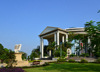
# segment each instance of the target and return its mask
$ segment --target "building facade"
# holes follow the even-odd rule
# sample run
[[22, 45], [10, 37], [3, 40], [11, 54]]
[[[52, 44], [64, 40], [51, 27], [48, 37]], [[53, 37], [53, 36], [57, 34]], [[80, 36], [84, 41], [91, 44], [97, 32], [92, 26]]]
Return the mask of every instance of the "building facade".
[[[57, 46], [58, 45], [61, 43], [68, 42], [69, 32], [73, 32], [73, 34], [87, 34], [84, 30], [84, 28], [71, 28], [63, 29], [56, 27], [51, 27], [49, 26], [45, 28], [39, 36], [40, 38], [40, 46], [41, 58], [44, 58], [44, 41], [42, 40], [46, 39], [48, 42], [48, 43], [52, 42], [56, 42]], [[51, 51], [49, 51], [49, 56], [51, 56]]]

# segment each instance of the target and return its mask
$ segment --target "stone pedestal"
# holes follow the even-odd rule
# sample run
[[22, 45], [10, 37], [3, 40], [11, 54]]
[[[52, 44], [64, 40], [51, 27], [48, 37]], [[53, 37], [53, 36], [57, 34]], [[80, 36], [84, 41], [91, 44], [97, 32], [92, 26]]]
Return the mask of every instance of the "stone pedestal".
[[16, 59], [14, 60], [18, 61], [22, 61], [22, 54], [24, 53], [15, 53], [15, 55]]
[[27, 61], [23, 61], [22, 58], [22, 54], [24, 53], [15, 53], [15, 58], [16, 56], [15, 60], [17, 61], [15, 65], [14, 63], [13, 66], [20, 67], [25, 66], [29, 66], [29, 62]]

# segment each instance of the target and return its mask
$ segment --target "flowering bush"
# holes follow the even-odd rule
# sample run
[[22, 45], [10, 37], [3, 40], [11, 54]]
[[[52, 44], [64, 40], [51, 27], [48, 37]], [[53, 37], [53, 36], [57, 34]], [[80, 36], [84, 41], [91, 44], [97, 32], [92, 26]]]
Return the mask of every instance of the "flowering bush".
[[24, 72], [24, 70], [20, 68], [2, 68], [1, 67], [0, 72]]

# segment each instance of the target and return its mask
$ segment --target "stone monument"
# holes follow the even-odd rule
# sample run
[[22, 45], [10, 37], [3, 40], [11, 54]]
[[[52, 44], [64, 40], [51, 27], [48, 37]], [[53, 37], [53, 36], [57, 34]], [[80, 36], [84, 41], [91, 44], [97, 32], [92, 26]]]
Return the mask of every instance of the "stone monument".
[[15, 53], [19, 53], [20, 50], [22, 45], [20, 44], [16, 44], [15, 47]]
[[15, 53], [15, 58], [16, 56], [15, 60], [17, 61], [16, 64], [17, 65], [13, 65], [17, 67], [22, 66], [29, 66], [29, 62], [27, 61], [22, 60], [22, 54], [24, 53], [20, 52], [21, 48], [22, 45], [20, 44], [16, 44], [14, 49]]
[[20, 44], [16, 44], [15, 46], [15, 50], [14, 48], [16, 59], [14, 60], [18, 61], [22, 61], [22, 54], [23, 53], [19, 52], [21, 48], [22, 45]]

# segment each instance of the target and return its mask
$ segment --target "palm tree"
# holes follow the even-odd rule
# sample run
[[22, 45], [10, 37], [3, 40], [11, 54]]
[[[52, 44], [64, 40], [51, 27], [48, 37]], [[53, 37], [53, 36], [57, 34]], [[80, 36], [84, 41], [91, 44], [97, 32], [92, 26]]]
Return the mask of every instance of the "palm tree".
[[48, 45], [47, 50], [55, 50], [57, 47], [56, 43], [54, 42], [52, 42]]

